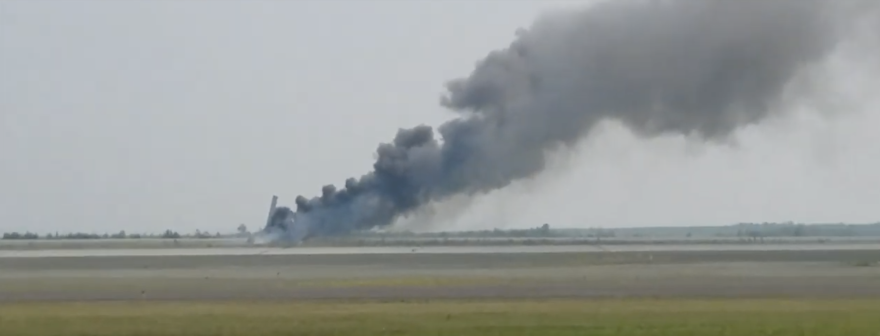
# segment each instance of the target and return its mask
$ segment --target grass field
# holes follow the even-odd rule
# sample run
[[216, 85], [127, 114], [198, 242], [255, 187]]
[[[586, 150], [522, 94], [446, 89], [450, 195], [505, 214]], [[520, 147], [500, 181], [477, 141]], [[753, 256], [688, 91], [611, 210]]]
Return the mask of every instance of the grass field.
[[826, 336], [880, 336], [880, 268], [875, 266], [880, 250], [744, 251], [700, 251], [545, 253], [433, 253], [308, 255], [35, 257], [0, 257], [0, 336], [91, 335], [97, 336], [248, 335], [456, 335], [575, 335]]
[[237, 335], [248, 336], [271, 335], [432, 335], [480, 336], [503, 335], [646, 335], [807, 336], [880, 336], [880, 300], [736, 300], [630, 299], [624, 300], [594, 300], [492, 301], [354, 302], [311, 302], [289, 303], [254, 302], [199, 303], [195, 302], [25, 303], [0, 305], [0, 335], [34, 336], [55, 335], [155, 335], [160, 336]]

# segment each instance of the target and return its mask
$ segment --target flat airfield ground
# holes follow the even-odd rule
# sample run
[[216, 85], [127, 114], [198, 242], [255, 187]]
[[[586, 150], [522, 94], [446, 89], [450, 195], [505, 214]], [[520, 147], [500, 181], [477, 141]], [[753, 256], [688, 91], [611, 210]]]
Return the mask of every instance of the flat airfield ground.
[[485, 250], [401, 249], [330, 250], [264, 249], [184, 251], [0, 251], [0, 335], [42, 336], [47, 335], [149, 335], [170, 336], [217, 335], [240, 336], [317, 335], [451, 335], [460, 336], [525, 335], [671, 335], [786, 336], [803, 335], [880, 336], [880, 246], [805, 247], [787, 246], [781, 249], [770, 246], [725, 249], [661, 247], [598, 249], [541, 248]]
[[535, 249], [520, 253], [429, 253], [414, 249], [405, 253], [272, 254], [265, 251], [235, 255], [157, 255], [18, 257], [0, 256], [0, 302], [46, 301], [167, 300], [213, 300], [370, 299], [393, 300], [424, 299], [498, 299], [658, 297], [703, 298], [723, 297], [880, 298], [880, 248], [846, 249], [718, 250], [678, 250], [666, 247], [657, 251], [540, 252]]

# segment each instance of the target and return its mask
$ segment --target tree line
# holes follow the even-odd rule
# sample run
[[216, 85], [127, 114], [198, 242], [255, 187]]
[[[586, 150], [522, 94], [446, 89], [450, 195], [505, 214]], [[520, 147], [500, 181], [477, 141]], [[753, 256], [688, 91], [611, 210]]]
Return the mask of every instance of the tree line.
[[66, 233], [61, 234], [57, 232], [40, 235], [41, 234], [30, 232], [10, 232], [4, 233], [0, 239], [7, 240], [70, 240], [74, 239], [78, 240], [99, 239], [177, 239], [181, 238], [196, 239], [243, 237], [249, 236], [250, 234], [246, 226], [242, 224], [238, 226], [236, 234], [223, 234], [219, 232], [213, 232], [197, 230], [192, 233], [184, 234], [171, 230], [166, 230], [161, 233], [132, 233], [130, 234], [125, 231], [120, 231], [116, 233], [105, 233], [101, 234], [80, 232]]
[[[195, 237], [192, 235], [182, 235], [174, 231], [169, 230], [160, 234], [128, 234], [123, 231], [112, 234], [106, 233], [102, 234], [78, 232], [61, 234], [58, 233], [41, 235], [36, 233], [28, 232], [21, 233], [17, 232], [8, 232], [3, 234], [2, 239], [7, 240], [52, 240], [75, 239], [79, 240], [98, 239], [170, 239]], [[200, 234], [200, 237], [208, 238]]]

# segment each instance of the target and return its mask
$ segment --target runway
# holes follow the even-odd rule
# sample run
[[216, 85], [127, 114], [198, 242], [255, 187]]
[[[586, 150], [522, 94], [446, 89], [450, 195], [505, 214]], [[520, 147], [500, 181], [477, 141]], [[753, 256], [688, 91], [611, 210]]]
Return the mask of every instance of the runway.
[[880, 243], [822, 244], [818, 243], [800, 244], [756, 244], [680, 244], [676, 245], [654, 244], [635, 244], [603, 245], [599, 244], [581, 245], [515, 246], [473, 246], [451, 247], [308, 247], [274, 248], [245, 247], [237, 248], [211, 248], [119, 249], [56, 249], [34, 250], [0, 250], [0, 258], [55, 258], [70, 257], [74, 258], [91, 257], [167, 257], [194, 256], [245, 256], [268, 255], [272, 256], [297, 255], [370, 255], [421, 254], [524, 254], [547, 253], [586, 253], [609, 252], [684, 252], [739, 251], [746, 252], [769, 251], [880, 251]]
[[628, 245], [387, 248], [272, 248], [53, 250], [0, 251], [0, 302], [41, 301], [139, 300], [267, 300], [371, 299], [392, 300], [421, 299], [663, 297], [880, 297], [880, 244], [754, 244], [746, 245]]

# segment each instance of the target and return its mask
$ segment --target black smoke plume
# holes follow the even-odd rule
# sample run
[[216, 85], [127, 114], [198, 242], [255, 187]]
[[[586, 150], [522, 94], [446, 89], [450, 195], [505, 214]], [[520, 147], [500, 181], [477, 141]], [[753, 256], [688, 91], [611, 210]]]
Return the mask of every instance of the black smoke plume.
[[533, 177], [546, 167], [546, 152], [573, 145], [602, 120], [618, 120], [642, 137], [674, 133], [708, 141], [723, 140], [740, 127], [759, 122], [782, 110], [774, 108], [784, 97], [787, 84], [808, 67], [824, 60], [846, 35], [842, 24], [851, 18], [837, 0], [609, 0], [579, 11], [543, 16], [530, 29], [518, 31], [516, 39], [506, 48], [490, 52], [467, 77], [450, 81], [440, 103], [460, 116], [434, 129], [426, 125], [398, 131], [392, 142], [379, 145], [373, 171], [357, 179], [349, 178], [342, 189], [327, 184], [317, 198], [296, 198], [296, 210], [278, 214], [276, 227], [290, 239], [300, 239], [304, 235], [334, 235], [385, 226], [431, 202], [443, 201], [454, 195], [477, 195], [500, 189], [518, 180]]

